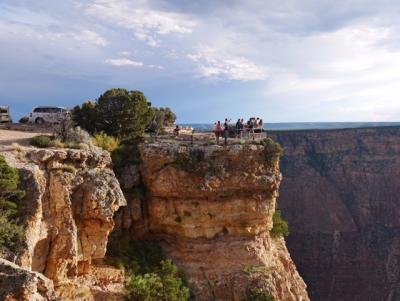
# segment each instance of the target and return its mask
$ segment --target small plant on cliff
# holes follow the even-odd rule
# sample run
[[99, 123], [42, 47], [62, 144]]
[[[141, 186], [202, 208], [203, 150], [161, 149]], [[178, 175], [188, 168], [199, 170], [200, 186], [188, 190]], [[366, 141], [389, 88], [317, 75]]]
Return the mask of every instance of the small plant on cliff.
[[120, 168], [121, 168], [127, 165], [137, 165], [141, 163], [140, 153], [138, 147], [139, 143], [143, 140], [139, 139], [134, 140], [122, 141], [118, 148], [114, 149], [111, 153], [112, 160], [114, 165], [114, 169], [117, 173]]
[[109, 244], [107, 259], [109, 263], [116, 265], [125, 270], [128, 276], [128, 280], [126, 286], [128, 294], [128, 300], [137, 301], [156, 301], [160, 300], [171, 301], [185, 301], [189, 300], [190, 292], [188, 288], [184, 286], [184, 282], [178, 271], [177, 267], [171, 261], [166, 259], [161, 248], [158, 244], [152, 242], [136, 241], [120, 241]]
[[195, 173], [204, 172], [203, 167], [204, 162], [205, 164], [205, 155], [203, 150], [199, 149], [190, 149], [188, 153], [186, 154], [179, 154], [176, 160], [174, 165], [179, 168], [189, 173]]
[[270, 138], [266, 138], [261, 141], [261, 143], [264, 147], [264, 151], [265, 159], [268, 164], [273, 164], [278, 161], [280, 157], [283, 153], [283, 150], [281, 146]]
[[129, 300], [136, 301], [154, 301], [158, 300], [173, 301], [185, 301], [190, 299], [190, 293], [189, 289], [183, 286], [183, 281], [179, 276], [177, 267], [169, 260], [164, 260], [160, 262], [160, 267], [154, 272], [132, 277], [127, 286]]
[[78, 127], [69, 129], [65, 136], [63, 141], [59, 136], [52, 137], [45, 135], [41, 135], [33, 137], [30, 142], [31, 145], [41, 148], [47, 148], [51, 147], [60, 148], [86, 149], [91, 148], [92, 144], [89, 134], [85, 131]]
[[19, 225], [16, 217], [18, 208], [17, 203], [20, 199], [24, 197], [24, 192], [18, 189], [19, 183], [19, 175], [17, 170], [8, 165], [3, 156], [0, 156], [0, 246], [8, 249], [13, 252], [16, 252], [19, 247], [21, 246], [24, 232], [23, 226]]
[[261, 289], [257, 288], [252, 288], [254, 289], [251, 289], [249, 294], [247, 298], [247, 301], [275, 301], [275, 299], [270, 293], [266, 292]]
[[273, 227], [270, 232], [271, 236], [274, 238], [285, 236], [288, 236], [289, 234], [289, 227], [287, 221], [284, 220], [281, 215], [281, 211], [280, 211], [277, 206], [275, 213], [274, 211], [273, 220]]
[[119, 139], [111, 136], [109, 136], [103, 132], [100, 133], [95, 135], [94, 136], [93, 141], [94, 145], [95, 145], [111, 153], [112, 152], [116, 150], [119, 146]]
[[40, 136], [36, 136], [31, 139], [30, 144], [37, 147], [41, 148], [45, 148], [52, 147], [52, 140], [50, 136], [42, 135], [38, 135]]

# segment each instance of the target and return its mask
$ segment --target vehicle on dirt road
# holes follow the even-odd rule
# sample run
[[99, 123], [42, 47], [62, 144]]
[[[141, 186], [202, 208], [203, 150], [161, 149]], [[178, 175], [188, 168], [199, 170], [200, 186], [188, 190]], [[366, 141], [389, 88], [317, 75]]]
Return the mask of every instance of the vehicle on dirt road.
[[45, 106], [41, 107], [37, 107], [33, 109], [29, 116], [29, 123], [43, 124], [46, 123], [59, 123], [63, 120], [70, 114], [69, 110], [63, 107], [52, 107], [48, 106], [44, 107]]
[[12, 121], [12, 119], [10, 114], [10, 110], [9, 106], [0, 106], [0, 123], [11, 123]]

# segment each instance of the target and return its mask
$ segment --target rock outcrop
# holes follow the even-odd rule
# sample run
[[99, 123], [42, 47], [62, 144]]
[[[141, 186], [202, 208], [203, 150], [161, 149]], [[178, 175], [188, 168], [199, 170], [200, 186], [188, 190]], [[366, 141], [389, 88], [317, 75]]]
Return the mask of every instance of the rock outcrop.
[[272, 133], [273, 137], [284, 147], [285, 155], [281, 161], [283, 180], [281, 187], [280, 205], [285, 218], [289, 221], [291, 233], [288, 239], [288, 248], [300, 272], [308, 286], [311, 299], [317, 301], [341, 300], [346, 301], [368, 300], [373, 301], [385, 300], [390, 301], [399, 300], [400, 296], [400, 147], [400, 128], [396, 127], [386, 128], [354, 129], [327, 131], [297, 131]]
[[[25, 246], [16, 259], [16, 263], [23, 268], [41, 273], [48, 278], [52, 280], [59, 296], [66, 300], [93, 300], [91, 288], [96, 285], [96, 280], [108, 278], [106, 274], [95, 279], [96, 271], [104, 270], [101, 261], [105, 254], [109, 234], [114, 226], [113, 216], [120, 206], [127, 204], [115, 175], [110, 168], [111, 160], [108, 153], [98, 150], [87, 151], [79, 150], [47, 150], [30, 149], [26, 155], [29, 162], [20, 166], [22, 188], [26, 191], [26, 196], [19, 206], [22, 215], [21, 219], [25, 226]], [[123, 276], [116, 272], [117, 277], [122, 285]]]
[[55, 301], [59, 300], [56, 295], [54, 289], [53, 282], [41, 274], [36, 272], [32, 272], [22, 268], [15, 264], [4, 259], [0, 258], [0, 299], [4, 301]]
[[123, 235], [134, 239], [138, 238], [155, 239], [160, 241], [167, 255], [184, 271], [188, 281], [196, 296], [196, 300], [244, 300], [250, 289], [256, 287], [269, 292], [278, 300], [308, 300], [305, 283], [299, 275], [282, 238], [272, 238], [270, 233], [281, 177], [278, 165], [276, 160], [267, 160], [263, 145], [231, 145], [225, 148], [218, 146], [183, 146], [165, 143], [140, 145], [141, 165], [141, 180], [131, 174], [136, 169], [126, 166], [120, 176], [125, 175], [141, 187], [129, 186], [130, 181], [125, 178], [120, 180], [127, 189], [128, 208], [121, 208], [116, 217], [117, 230], [113, 235]]

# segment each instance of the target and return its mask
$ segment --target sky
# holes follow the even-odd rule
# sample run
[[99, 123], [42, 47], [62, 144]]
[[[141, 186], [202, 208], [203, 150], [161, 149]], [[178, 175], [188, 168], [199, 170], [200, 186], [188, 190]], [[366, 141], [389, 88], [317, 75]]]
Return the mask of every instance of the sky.
[[61, 1], [47, 0], [0, 0], [0, 104], [10, 105], [15, 119], [28, 114], [35, 105], [51, 105], [72, 107], [85, 101], [97, 98], [108, 89], [116, 87], [143, 91], [153, 105], [170, 108], [176, 112], [180, 123], [206, 123], [229, 118], [260, 116], [267, 122], [400, 121], [400, 1], [394, 0], [324, 0], [204, 0], [200, 1], [156, 0], [89, 0], [85, 1], [65, 0]]

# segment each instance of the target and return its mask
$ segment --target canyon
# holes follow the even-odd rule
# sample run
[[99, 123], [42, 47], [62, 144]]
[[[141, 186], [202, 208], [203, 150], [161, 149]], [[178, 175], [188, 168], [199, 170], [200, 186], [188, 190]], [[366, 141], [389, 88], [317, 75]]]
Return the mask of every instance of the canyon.
[[362, 300], [379, 301], [384, 300], [391, 301], [400, 299], [400, 181], [400, 127], [383, 127], [381, 128], [349, 129], [325, 131], [290, 131], [269, 133], [284, 149], [284, 155], [281, 160], [283, 179], [280, 189], [279, 203], [285, 219], [289, 222], [291, 234], [286, 240], [291, 254], [301, 275], [307, 284], [311, 300], [316, 301], [343, 300], [353, 301]]
[[[129, 153], [135, 158], [123, 157], [123, 164], [113, 170], [110, 155], [100, 150], [39, 149], [29, 148], [24, 150], [25, 162], [15, 161], [14, 155], [6, 154], [9, 162], [20, 170], [22, 185], [28, 194], [21, 206], [26, 227], [25, 248], [18, 254], [0, 253], [1, 297], [7, 300], [124, 300], [124, 275], [121, 270], [105, 264], [108, 244], [131, 239], [157, 242], [182, 271], [197, 300], [245, 300], [250, 288], [256, 287], [269, 292], [277, 300], [345, 300], [394, 301], [400, 298], [399, 180], [400, 168], [400, 127], [383, 127], [324, 131], [283, 131], [267, 133], [285, 149], [280, 163], [270, 154], [266, 154], [264, 146], [255, 144], [221, 146], [163, 142], [144, 143]], [[270, 236], [277, 203], [290, 227], [290, 235], [285, 238]], [[8, 299], [4, 293], [11, 292]]]

